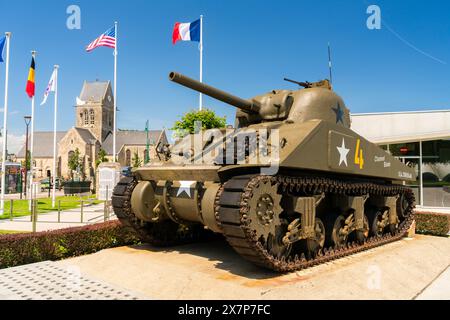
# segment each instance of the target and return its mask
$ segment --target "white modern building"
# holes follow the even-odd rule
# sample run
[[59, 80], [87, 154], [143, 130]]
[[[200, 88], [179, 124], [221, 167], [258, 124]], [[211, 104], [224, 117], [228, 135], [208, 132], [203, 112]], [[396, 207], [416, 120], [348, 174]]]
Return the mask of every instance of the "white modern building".
[[417, 177], [417, 182], [410, 185], [416, 192], [417, 204], [423, 207], [450, 208], [450, 110], [441, 110], [437, 111], [394, 112], [380, 113], [352, 114], [352, 129], [372, 142], [377, 144], [416, 169]]

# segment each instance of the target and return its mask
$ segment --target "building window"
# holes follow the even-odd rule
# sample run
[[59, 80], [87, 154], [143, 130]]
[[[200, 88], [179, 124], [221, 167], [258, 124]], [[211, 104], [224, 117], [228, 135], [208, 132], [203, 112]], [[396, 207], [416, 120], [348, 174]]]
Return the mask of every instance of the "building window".
[[128, 148], [126, 151], [126, 166], [131, 166], [131, 152]]
[[405, 183], [414, 191], [417, 203], [427, 207], [450, 207], [450, 140], [435, 140], [428, 141], [394, 144], [389, 145], [389, 149], [393, 155], [401, 160], [415, 170], [417, 181]]
[[90, 124], [93, 125], [95, 124], [95, 117], [94, 110], [91, 109], [89, 112], [90, 114]]
[[86, 110], [84, 110], [84, 124], [85, 126], [89, 125], [89, 118], [88, 111]]

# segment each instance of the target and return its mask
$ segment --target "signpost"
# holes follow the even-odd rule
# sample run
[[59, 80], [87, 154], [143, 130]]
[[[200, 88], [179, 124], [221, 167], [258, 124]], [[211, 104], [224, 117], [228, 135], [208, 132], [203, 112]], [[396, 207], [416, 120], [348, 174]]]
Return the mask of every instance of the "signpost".
[[101, 163], [98, 167], [98, 179], [97, 196], [98, 200], [109, 201], [111, 200], [112, 193], [116, 185], [119, 181], [121, 176], [121, 169], [120, 164], [116, 163]]

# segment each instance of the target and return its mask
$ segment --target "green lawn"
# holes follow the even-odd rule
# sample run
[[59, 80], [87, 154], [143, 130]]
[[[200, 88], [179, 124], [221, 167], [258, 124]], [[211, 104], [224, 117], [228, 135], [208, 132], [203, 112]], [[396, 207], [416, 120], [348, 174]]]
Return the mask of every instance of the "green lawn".
[[27, 231], [21, 231], [5, 230], [0, 230], [0, 235], [12, 234], [23, 233], [27, 233]]
[[[75, 208], [80, 207], [80, 199], [85, 200], [85, 205], [90, 203], [95, 204], [101, 203], [104, 201], [99, 201], [94, 199], [87, 196], [81, 198], [77, 196], [62, 196], [56, 198], [56, 203], [55, 208], [52, 208], [52, 198], [46, 198], [38, 199], [37, 204], [38, 214], [45, 213], [53, 211], [57, 211], [58, 205], [58, 200], [61, 200], [61, 204], [60, 206], [61, 210], [66, 210]], [[30, 215], [29, 208], [28, 200], [13, 200], [13, 217], [18, 217]], [[6, 199], [5, 204], [5, 210], [3, 215], [0, 215], [0, 219], [10, 219], [10, 201]]]

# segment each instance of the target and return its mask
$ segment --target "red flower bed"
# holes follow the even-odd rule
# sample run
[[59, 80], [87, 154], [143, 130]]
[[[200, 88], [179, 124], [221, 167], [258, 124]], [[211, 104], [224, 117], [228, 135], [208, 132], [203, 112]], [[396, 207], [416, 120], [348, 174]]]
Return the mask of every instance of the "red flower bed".
[[450, 215], [428, 212], [420, 212], [416, 212], [415, 218], [416, 220], [416, 232], [420, 233], [433, 235], [440, 236], [447, 236], [450, 231]]
[[138, 239], [135, 233], [128, 228], [123, 227], [119, 221], [112, 221], [99, 224], [35, 233], [11, 234], [0, 236], [0, 268], [10, 267], [48, 260], [56, 260], [81, 255], [93, 253], [103, 249], [120, 246], [138, 243]]

